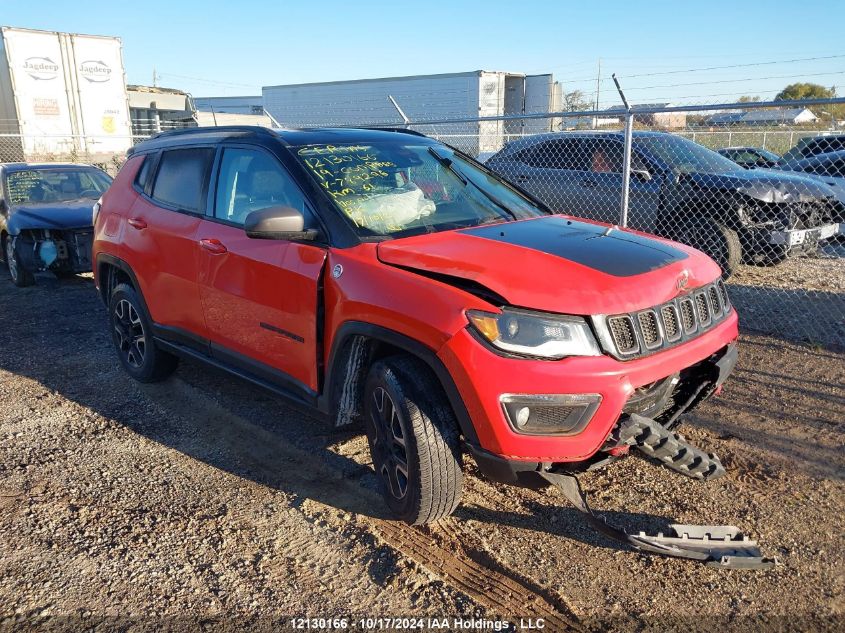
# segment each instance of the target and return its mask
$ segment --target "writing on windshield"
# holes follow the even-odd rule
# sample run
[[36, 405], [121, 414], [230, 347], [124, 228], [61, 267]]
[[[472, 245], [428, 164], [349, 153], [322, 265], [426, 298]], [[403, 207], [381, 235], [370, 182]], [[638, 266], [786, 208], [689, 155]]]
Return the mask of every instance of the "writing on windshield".
[[[534, 204], [494, 177], [461, 159], [450, 150], [441, 148], [449, 160], [431, 154], [429, 145], [407, 145], [398, 141], [374, 144], [314, 145], [299, 148], [296, 154], [320, 186], [342, 212], [353, 221], [362, 234], [389, 235], [416, 231], [433, 231], [472, 226], [490, 221], [543, 214]], [[469, 187], [467, 177], [471, 177], [473, 186]]]
[[60, 202], [85, 198], [98, 199], [108, 187], [111, 181], [105, 173], [92, 169], [68, 169], [66, 170], [25, 170], [12, 172], [6, 175], [6, 185], [11, 204]]

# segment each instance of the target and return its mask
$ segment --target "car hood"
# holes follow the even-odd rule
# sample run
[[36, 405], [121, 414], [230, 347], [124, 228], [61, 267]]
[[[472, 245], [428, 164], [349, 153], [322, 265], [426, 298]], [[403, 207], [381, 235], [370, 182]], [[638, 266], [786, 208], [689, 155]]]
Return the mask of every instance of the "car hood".
[[38, 204], [23, 204], [12, 207], [10, 222], [17, 230], [32, 229], [61, 229], [78, 228], [92, 226], [92, 210], [96, 201], [88, 198], [61, 202], [54, 202]]
[[839, 177], [806, 173], [801, 172], [801, 177], [810, 179], [822, 183], [830, 188], [838, 201], [841, 203], [845, 204], [845, 178]]
[[481, 286], [501, 297], [508, 305], [550, 312], [583, 315], [610, 314], [631, 311], [664, 303], [685, 290], [711, 282], [721, 274], [718, 265], [705, 255], [691, 248], [635, 232], [556, 215], [533, 219], [437, 233], [382, 242], [378, 246], [378, 258], [384, 263], [429, 275], [446, 282], [465, 280]]
[[802, 175], [791, 174], [776, 170], [759, 168], [752, 170], [740, 170], [726, 174], [714, 174], [696, 173], [686, 174], [686, 178], [703, 188], [711, 188], [735, 190], [761, 202], [769, 203], [804, 202], [822, 198], [828, 198], [834, 195], [833, 191], [822, 183]]

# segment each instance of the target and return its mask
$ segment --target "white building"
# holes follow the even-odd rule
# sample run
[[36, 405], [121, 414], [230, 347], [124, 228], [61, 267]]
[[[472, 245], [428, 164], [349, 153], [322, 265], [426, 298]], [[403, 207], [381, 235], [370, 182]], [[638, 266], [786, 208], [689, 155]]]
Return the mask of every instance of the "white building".
[[470, 72], [272, 86], [262, 88], [264, 108], [280, 124], [289, 127], [401, 125], [405, 122], [403, 115], [413, 122], [457, 119], [454, 123], [443, 125], [414, 125], [414, 129], [439, 138], [475, 155], [496, 151], [512, 136], [554, 129], [552, 119], [470, 122], [466, 119], [557, 111], [560, 103], [560, 89], [551, 75], [529, 75], [508, 72], [479, 70]]
[[201, 112], [252, 115], [264, 115], [263, 98], [262, 94], [253, 96], [232, 96], [210, 97], [197, 97], [193, 99], [197, 110]]

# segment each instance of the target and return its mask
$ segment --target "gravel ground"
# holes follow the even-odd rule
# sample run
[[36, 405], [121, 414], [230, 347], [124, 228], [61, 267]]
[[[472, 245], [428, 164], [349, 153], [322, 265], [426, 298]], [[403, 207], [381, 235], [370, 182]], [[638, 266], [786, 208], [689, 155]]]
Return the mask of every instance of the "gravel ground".
[[203, 627], [207, 630], [281, 630], [289, 616], [394, 616], [488, 618], [542, 617], [547, 630], [711, 630], [715, 629], [841, 630], [845, 609], [845, 536], [841, 527], [845, 504], [845, 415], [845, 354], [762, 336], [743, 336], [739, 369], [723, 394], [689, 417], [683, 433], [723, 458], [729, 475], [708, 485], [688, 480], [634, 456], [581, 479], [594, 507], [628, 528], [658, 529], [671, 521], [734, 524], [759, 540], [766, 555], [778, 556], [782, 564], [770, 571], [727, 571], [623, 550], [587, 529], [556, 492], [512, 489], [479, 479], [469, 459], [464, 501], [454, 517], [418, 530], [389, 520], [379, 498], [362, 436], [335, 433], [323, 423], [246, 384], [186, 362], [169, 381], [144, 387], [123, 374], [108, 341], [105, 315], [88, 276], [59, 281], [45, 275], [33, 288], [19, 289], [0, 279], [0, 629], [153, 630]]
[[823, 344], [845, 350], [845, 242], [828, 243], [816, 256], [796, 257], [771, 267], [741, 266], [728, 282], [730, 296], [740, 311], [742, 327], [762, 333], [782, 335], [797, 341]]

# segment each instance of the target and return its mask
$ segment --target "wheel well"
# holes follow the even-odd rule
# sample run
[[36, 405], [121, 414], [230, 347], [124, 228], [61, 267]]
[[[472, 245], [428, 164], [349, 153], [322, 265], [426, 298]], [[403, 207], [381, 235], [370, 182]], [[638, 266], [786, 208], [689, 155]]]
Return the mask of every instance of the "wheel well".
[[103, 303], [108, 305], [111, 293], [117, 285], [124, 283], [134, 288], [134, 284], [130, 275], [119, 267], [109, 262], [101, 262], [98, 267], [98, 277], [100, 284], [99, 290]]
[[387, 337], [359, 333], [346, 336], [332, 355], [328, 386], [328, 396], [329, 412], [338, 428], [359, 422], [363, 419], [364, 390], [369, 371], [373, 364], [382, 359], [393, 356], [405, 356], [417, 359], [430, 371], [435, 382], [443, 389], [458, 423], [460, 431], [468, 442], [477, 443], [477, 436], [462, 399], [449, 373], [433, 352], [410, 339], [406, 342], [398, 337], [396, 341], [387, 340], [401, 335]]

